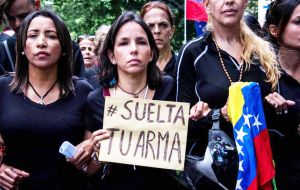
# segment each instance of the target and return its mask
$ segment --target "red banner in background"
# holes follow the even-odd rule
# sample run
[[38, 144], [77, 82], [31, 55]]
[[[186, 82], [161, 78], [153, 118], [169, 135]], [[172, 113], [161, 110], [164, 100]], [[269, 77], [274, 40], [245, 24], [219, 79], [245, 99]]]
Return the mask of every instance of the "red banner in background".
[[201, 1], [193, 0], [186, 0], [186, 18], [187, 20], [200, 21], [207, 21], [208, 17], [208, 16], [204, 7], [202, 0]]

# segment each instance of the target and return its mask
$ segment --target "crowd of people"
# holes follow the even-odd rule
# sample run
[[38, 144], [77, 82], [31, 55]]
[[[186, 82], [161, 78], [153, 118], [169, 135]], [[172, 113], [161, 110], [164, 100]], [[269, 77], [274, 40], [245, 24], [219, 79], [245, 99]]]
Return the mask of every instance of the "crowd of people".
[[[300, 154], [297, 150], [300, 140], [300, 0], [276, 0], [271, 3], [267, 12], [265, 24], [261, 28], [251, 13], [244, 13], [249, 0], [203, 0], [208, 16], [208, 22], [203, 35], [184, 44], [177, 54], [172, 48], [171, 41], [174, 35], [176, 25], [173, 12], [167, 4], [160, 1], [150, 1], [140, 8], [140, 14], [130, 11], [125, 11], [110, 25], [101, 25], [95, 35], [84, 34], [77, 37], [77, 42], [72, 41], [69, 31], [64, 21], [54, 12], [47, 10], [38, 10], [34, 0], [0, 0], [0, 24], [5, 25], [15, 33], [11, 36], [2, 31], [0, 37], [0, 189], [10, 190], [67, 189], [112, 189], [144, 190], [149, 189], [174, 189], [183, 190], [189, 188], [179, 182], [170, 170], [115, 163], [99, 162], [98, 158], [101, 142], [111, 138], [111, 132], [103, 128], [105, 97], [136, 98], [154, 100], [188, 102], [191, 106], [188, 125], [187, 150], [191, 149], [196, 139], [198, 144], [196, 152], [200, 157], [204, 155], [213, 118], [213, 109], [220, 109], [220, 127], [230, 138], [234, 139], [233, 128], [227, 112], [227, 102], [230, 86], [236, 82], [257, 82], [260, 87], [276, 172], [275, 181], [279, 190], [296, 190], [300, 184]], [[238, 164], [222, 174], [219, 180], [227, 189], [236, 189]], [[57, 151], [64, 140], [76, 145], [78, 150], [75, 156], [67, 159]], [[194, 188], [201, 190], [216, 190], [224, 188], [208, 178], [204, 177]]]

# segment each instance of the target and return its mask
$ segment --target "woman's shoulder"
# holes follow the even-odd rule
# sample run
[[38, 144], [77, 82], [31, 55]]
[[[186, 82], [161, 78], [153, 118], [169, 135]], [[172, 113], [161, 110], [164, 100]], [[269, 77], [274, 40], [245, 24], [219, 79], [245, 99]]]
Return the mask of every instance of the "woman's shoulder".
[[104, 97], [103, 93], [104, 87], [100, 86], [99, 88], [95, 89], [89, 93], [87, 100], [88, 104], [99, 104], [97, 103], [102, 102], [104, 101]]
[[170, 76], [168, 75], [164, 75], [162, 79], [162, 85], [161, 85], [163, 88], [170, 85], [174, 85], [175, 83], [174, 79]]
[[187, 50], [192, 51], [196, 50], [203, 49], [207, 46], [207, 41], [209, 37], [210, 33], [207, 33], [203, 34], [203, 35], [189, 41], [182, 47], [182, 51], [185, 50], [185, 51]]
[[93, 89], [93, 87], [88, 83], [86, 79], [81, 78], [74, 76], [73, 78], [73, 82], [75, 90], [80, 89], [82, 89], [86, 91], [92, 91]]
[[6, 75], [1, 75], [0, 78], [0, 84], [1, 88], [3, 86], [8, 86], [12, 80], [13, 78], [13, 76], [8, 74], [4, 74]]
[[175, 82], [173, 78], [172, 77], [168, 75], [164, 75], [162, 81], [162, 82], [159, 88], [157, 90], [156, 88], [154, 99], [159, 100], [167, 100], [171, 101], [174, 100], [175, 96], [173, 98], [172, 94], [175, 95]]

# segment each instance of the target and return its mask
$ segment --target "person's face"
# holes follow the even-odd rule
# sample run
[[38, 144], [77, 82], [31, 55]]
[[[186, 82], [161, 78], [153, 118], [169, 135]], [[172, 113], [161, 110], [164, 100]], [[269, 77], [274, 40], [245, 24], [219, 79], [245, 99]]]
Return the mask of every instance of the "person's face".
[[29, 62], [30, 67], [34, 67], [44, 69], [42, 68], [57, 67], [58, 61], [60, 57], [62, 52], [60, 43], [54, 23], [51, 19], [42, 16], [38, 16], [32, 20], [29, 26], [27, 33], [27, 38], [25, 44], [24, 51], [27, 58]]
[[30, 2], [32, 1], [28, 0], [14, 0], [14, 1], [8, 9], [6, 13], [7, 13], [7, 17], [9, 22], [10, 27], [15, 31], [17, 31], [19, 27], [27, 15], [34, 11], [35, 11], [35, 5]]
[[160, 50], [166, 47], [170, 46], [170, 41], [173, 36], [174, 31], [174, 27], [172, 26], [171, 25], [167, 15], [166, 12], [158, 8], [153, 8], [145, 14], [143, 19], [147, 24], [151, 30], [153, 34], [156, 44], [159, 49]]
[[149, 62], [152, 58], [152, 54], [151, 49], [146, 32], [144, 30], [138, 23], [132, 21], [128, 22], [121, 27], [117, 33], [114, 45], [113, 53], [111, 50], [108, 54], [111, 62], [117, 66], [119, 76], [120, 75], [126, 75], [145, 74], [146, 76], [147, 70], [147, 66]]
[[93, 64], [93, 63], [95, 56], [95, 46], [93, 42], [91, 40], [87, 39], [82, 39], [84, 40], [81, 40], [79, 44], [80, 48], [81, 51], [83, 56], [84, 62], [85, 67], [88, 68], [92, 66]]
[[246, 8], [248, 0], [206, 0], [205, 2], [205, 6], [208, 14], [211, 16], [213, 24], [217, 24], [228, 28], [228, 27], [239, 26], [241, 20], [243, 16], [245, 8]]
[[300, 3], [294, 10], [284, 30], [282, 38], [282, 42], [281, 46], [283, 46], [289, 49], [295, 49], [300, 50]]

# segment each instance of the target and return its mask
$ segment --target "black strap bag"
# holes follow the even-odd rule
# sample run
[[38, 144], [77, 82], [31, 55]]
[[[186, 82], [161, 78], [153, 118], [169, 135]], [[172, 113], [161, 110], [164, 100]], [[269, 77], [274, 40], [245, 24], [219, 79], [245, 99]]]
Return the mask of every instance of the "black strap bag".
[[198, 189], [202, 189], [200, 184], [207, 183], [203, 181], [208, 178], [210, 182], [213, 181], [218, 188], [226, 190], [228, 189], [226, 181], [223, 185], [222, 180], [226, 178], [234, 182], [233, 187], [235, 184], [238, 167], [238, 155], [236, 147], [233, 141], [225, 132], [220, 129], [220, 124], [219, 120], [220, 114], [220, 109], [215, 109], [212, 116], [213, 126], [209, 131], [208, 138], [208, 144], [204, 156], [193, 155], [192, 152], [195, 147], [197, 142], [194, 143], [194, 144], [185, 158], [185, 167], [183, 171], [177, 174], [177, 178], [182, 185], [189, 189], [195, 190]]

